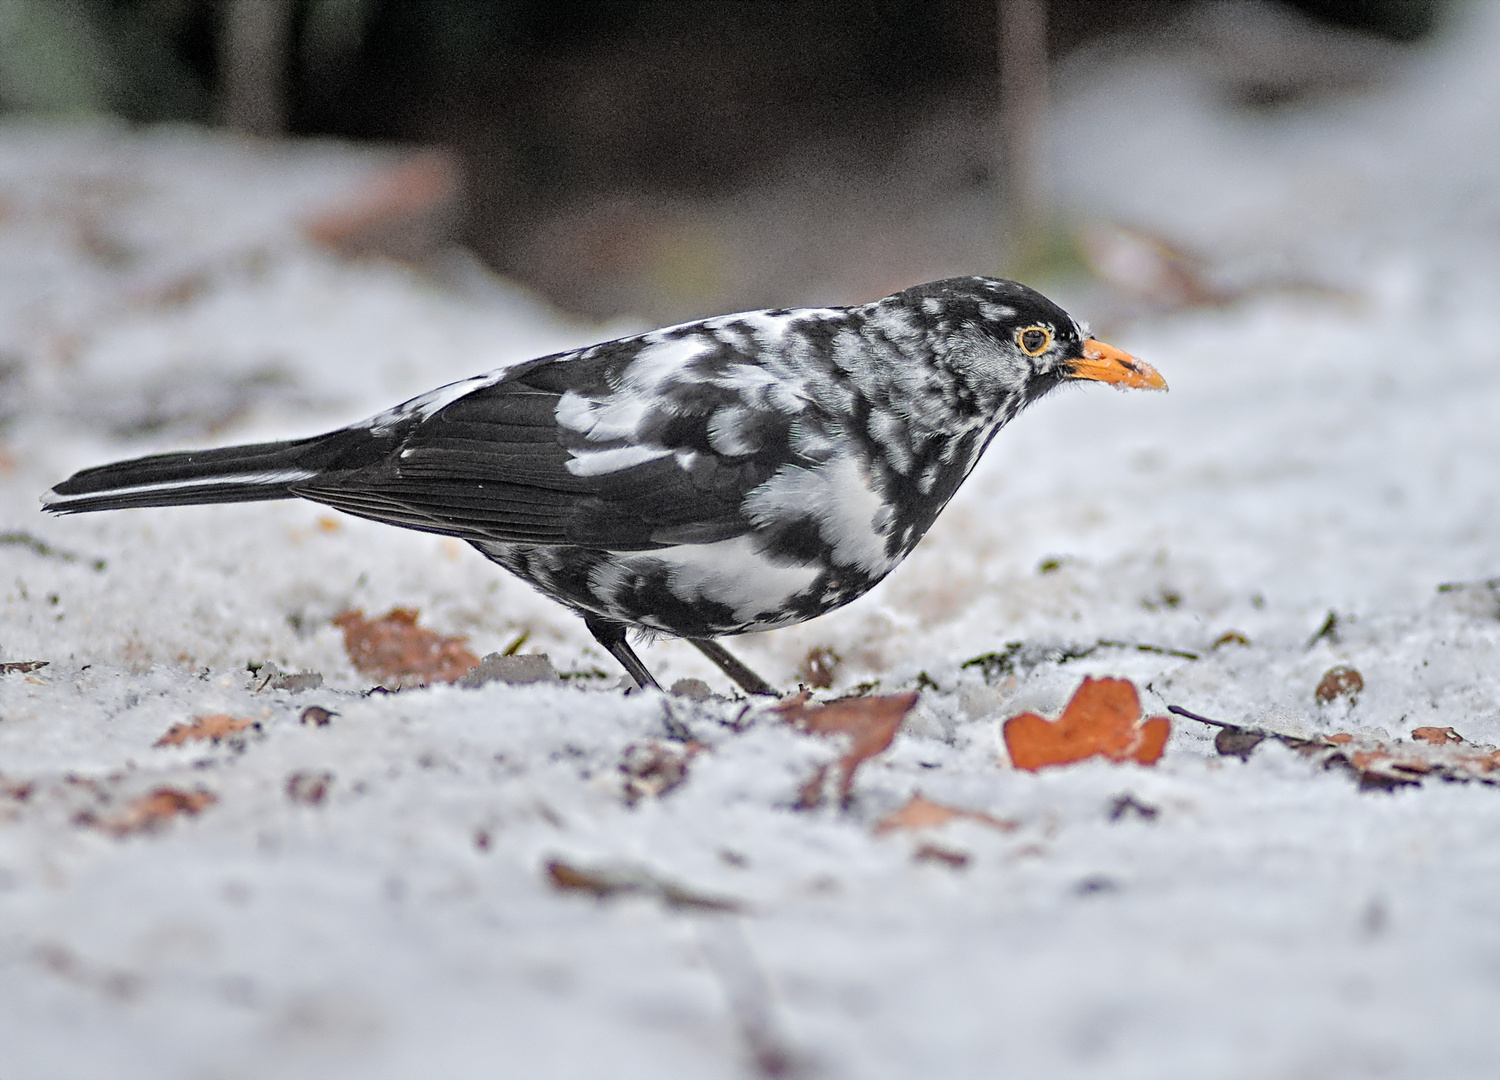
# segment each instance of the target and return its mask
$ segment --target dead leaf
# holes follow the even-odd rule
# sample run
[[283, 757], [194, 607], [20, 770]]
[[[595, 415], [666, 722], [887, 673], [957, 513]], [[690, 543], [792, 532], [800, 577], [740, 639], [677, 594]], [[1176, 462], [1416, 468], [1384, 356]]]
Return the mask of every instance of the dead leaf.
[[226, 714], [212, 714], [193, 718], [192, 722], [174, 724], [152, 745], [157, 747], [181, 745], [191, 740], [210, 740], [214, 742], [243, 731], [256, 725], [256, 721], [248, 718], [236, 718]]
[[[851, 795], [854, 774], [861, 763], [889, 748], [903, 719], [917, 703], [919, 692], [911, 691], [891, 695], [844, 698], [821, 706], [809, 706], [809, 693], [804, 691], [772, 706], [786, 721], [807, 733], [823, 736], [845, 734], [851, 737], [850, 748], [837, 763], [840, 775], [838, 790], [840, 805], [847, 805]], [[829, 767], [825, 765], [801, 788], [797, 808], [810, 809], [822, 804], [824, 783]]]
[[1057, 721], [1049, 721], [1034, 713], [1023, 713], [1004, 722], [1003, 737], [1013, 765], [1032, 772], [1045, 766], [1067, 764], [1100, 755], [1116, 762], [1131, 760], [1150, 766], [1162, 756], [1170, 730], [1169, 719], [1155, 716], [1140, 723], [1140, 703], [1134, 686], [1129, 680], [1085, 678]]
[[739, 901], [702, 894], [665, 880], [646, 869], [628, 866], [585, 868], [572, 865], [560, 859], [551, 859], [544, 866], [550, 882], [559, 890], [586, 892], [601, 900], [623, 895], [641, 895], [657, 899], [674, 908], [730, 912], [743, 910], [743, 905]]
[[1455, 743], [1461, 743], [1465, 741], [1452, 727], [1421, 727], [1411, 731], [1411, 737], [1415, 740], [1431, 744], [1440, 745]]
[[[1325, 768], [1344, 768], [1357, 779], [1361, 790], [1390, 788], [1417, 784], [1431, 775], [1450, 781], [1500, 784], [1500, 749], [1469, 743], [1452, 728], [1427, 727], [1413, 730], [1413, 743], [1390, 743], [1372, 734], [1344, 732], [1310, 736], [1229, 724], [1203, 717], [1174, 705], [1169, 710], [1185, 717], [1220, 728], [1216, 743], [1221, 751], [1247, 758], [1257, 743], [1270, 737], [1305, 757], [1321, 762]], [[1221, 742], [1227, 738], [1244, 744], [1243, 752], [1226, 750]]]
[[368, 620], [362, 610], [350, 610], [335, 616], [331, 622], [343, 630], [346, 653], [358, 671], [375, 678], [412, 685], [425, 685], [432, 682], [455, 683], [480, 663], [480, 659], [464, 647], [465, 636], [446, 637], [418, 626], [419, 611], [396, 607], [377, 620]]
[[1338, 665], [1325, 672], [1315, 691], [1316, 700], [1321, 704], [1330, 704], [1340, 697], [1346, 697], [1353, 701], [1364, 688], [1362, 676], [1355, 668], [1345, 665]]
[[698, 742], [678, 743], [666, 743], [654, 740], [644, 744], [630, 744], [624, 750], [619, 768], [622, 775], [625, 801], [631, 807], [643, 798], [661, 796], [679, 786], [687, 777], [689, 763], [704, 747]]
[[883, 818], [874, 826], [874, 834], [879, 835], [898, 830], [913, 830], [940, 826], [956, 819], [973, 821], [1004, 832], [1012, 832], [1019, 828], [1019, 823], [1010, 820], [998, 818], [983, 812], [946, 805], [927, 798], [919, 793], [914, 793], [902, 807]]
[[106, 819], [87, 814], [80, 816], [80, 823], [96, 827], [116, 837], [157, 829], [179, 814], [194, 816], [217, 801], [216, 796], [205, 790], [188, 791], [167, 787], [160, 787], [130, 803], [121, 814]]

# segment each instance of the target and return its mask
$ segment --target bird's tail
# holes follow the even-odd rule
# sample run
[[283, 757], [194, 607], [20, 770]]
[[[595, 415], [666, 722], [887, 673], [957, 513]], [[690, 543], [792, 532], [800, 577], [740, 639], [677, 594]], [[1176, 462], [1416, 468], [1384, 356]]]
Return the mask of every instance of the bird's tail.
[[308, 439], [238, 446], [210, 450], [155, 455], [85, 469], [54, 487], [45, 500], [45, 510], [63, 514], [130, 508], [272, 500], [295, 497], [295, 486], [318, 476], [327, 466], [332, 435]]

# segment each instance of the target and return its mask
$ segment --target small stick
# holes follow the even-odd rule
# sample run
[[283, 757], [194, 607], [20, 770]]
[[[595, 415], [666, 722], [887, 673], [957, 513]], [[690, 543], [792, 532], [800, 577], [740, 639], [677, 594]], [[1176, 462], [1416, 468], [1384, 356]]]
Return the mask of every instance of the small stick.
[[1196, 714], [1176, 705], [1167, 705], [1168, 711], [1192, 720], [1223, 729], [1236, 731], [1254, 730], [1238, 725], [1207, 718]]

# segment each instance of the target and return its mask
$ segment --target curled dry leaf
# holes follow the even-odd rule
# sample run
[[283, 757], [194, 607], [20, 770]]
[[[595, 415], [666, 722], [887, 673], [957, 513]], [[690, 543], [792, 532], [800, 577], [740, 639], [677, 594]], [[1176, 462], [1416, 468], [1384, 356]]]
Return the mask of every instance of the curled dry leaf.
[[546, 862], [545, 870], [553, 886], [559, 890], [586, 892], [601, 900], [623, 895], [641, 895], [660, 900], [670, 907], [712, 911], [741, 911], [744, 905], [735, 900], [703, 894], [668, 881], [645, 868], [625, 866], [584, 868], [556, 858]]
[[1005, 832], [1012, 832], [1019, 828], [1019, 823], [1010, 820], [998, 818], [980, 811], [946, 805], [927, 798], [919, 793], [914, 793], [903, 806], [879, 821], [874, 828], [874, 833], [878, 835], [898, 830], [913, 830], [940, 826], [956, 819], [972, 821]]
[[180, 814], [195, 815], [214, 803], [217, 797], [205, 790], [188, 791], [167, 787], [160, 787], [130, 803], [121, 814], [103, 819], [87, 813], [80, 818], [80, 823], [96, 827], [116, 837], [120, 837], [161, 827], [165, 822]]
[[396, 607], [378, 619], [367, 619], [362, 610], [350, 610], [335, 616], [332, 622], [343, 630], [346, 653], [358, 671], [381, 680], [414, 685], [425, 685], [432, 682], [455, 683], [480, 663], [480, 659], [465, 647], [466, 637], [446, 637], [418, 626], [419, 611]]
[[1315, 691], [1316, 700], [1321, 704], [1329, 704], [1341, 697], [1347, 697], [1352, 701], [1364, 688], [1363, 678], [1357, 670], [1347, 665], [1339, 665], [1330, 669], [1324, 674]]
[[1133, 761], [1146, 765], [1154, 764], [1161, 756], [1171, 729], [1166, 717], [1153, 717], [1141, 723], [1139, 698], [1130, 680], [1085, 678], [1057, 721], [1049, 721], [1035, 713], [1023, 713], [1005, 721], [1002, 731], [1011, 760], [1017, 768], [1033, 771], [1046, 766], [1068, 764], [1100, 755], [1116, 762]]
[[[919, 695], [916, 690], [891, 695], [845, 698], [820, 706], [808, 705], [809, 693], [801, 692], [771, 707], [787, 721], [806, 733], [824, 736], [844, 734], [851, 737], [850, 748], [837, 763], [839, 774], [838, 794], [841, 805], [846, 805], [850, 797], [854, 775], [860, 764], [888, 748], [907, 713], [914, 707]], [[829, 768], [826, 764], [802, 787], [797, 804], [798, 808], [809, 809], [822, 804], [824, 784]]]
[[225, 714], [212, 714], [194, 718], [190, 723], [173, 724], [153, 745], [157, 747], [181, 745], [189, 741], [205, 740], [218, 741], [256, 726], [256, 721], [248, 718], [238, 718]]

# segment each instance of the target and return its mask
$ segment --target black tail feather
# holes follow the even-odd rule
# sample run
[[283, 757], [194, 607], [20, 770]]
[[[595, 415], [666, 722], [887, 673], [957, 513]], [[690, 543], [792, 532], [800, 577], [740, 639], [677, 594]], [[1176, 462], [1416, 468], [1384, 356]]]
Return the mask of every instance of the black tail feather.
[[349, 457], [364, 457], [373, 450], [371, 433], [346, 430], [308, 439], [228, 447], [209, 450], [155, 455], [84, 469], [53, 488], [44, 509], [63, 514], [130, 508], [272, 500], [295, 497], [294, 487], [346, 462]]

